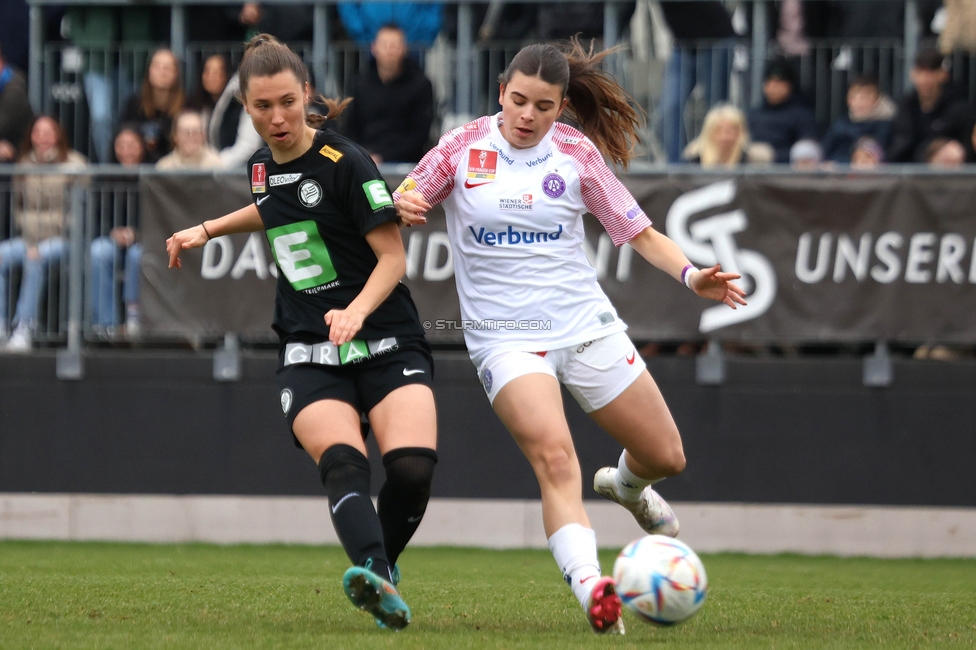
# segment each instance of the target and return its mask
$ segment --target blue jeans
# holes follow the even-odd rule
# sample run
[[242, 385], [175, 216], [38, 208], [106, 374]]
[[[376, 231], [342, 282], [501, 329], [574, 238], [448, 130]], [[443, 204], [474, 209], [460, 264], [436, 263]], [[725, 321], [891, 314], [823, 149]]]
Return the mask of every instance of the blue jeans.
[[667, 64], [661, 103], [662, 118], [661, 122], [662, 136], [661, 140], [669, 163], [681, 162], [681, 154], [690, 139], [684, 128], [684, 107], [693, 90], [699, 83], [703, 85], [705, 102], [708, 107], [728, 99], [733, 44], [725, 42], [712, 46], [675, 47]]
[[108, 237], [101, 237], [94, 240], [91, 245], [92, 318], [90, 323], [94, 326], [115, 326], [119, 324], [119, 311], [115, 296], [116, 268], [123, 265], [123, 287], [122, 294], [124, 305], [138, 303], [140, 263], [142, 249], [141, 244], [136, 243], [124, 249]]
[[88, 71], [84, 76], [84, 88], [90, 116], [91, 139], [98, 163], [107, 163], [111, 161], [114, 146], [113, 139], [114, 120], [120, 111], [117, 99], [128, 97], [132, 90], [125, 71], [120, 69], [108, 72]]
[[0, 242], [0, 328], [8, 322], [8, 289], [11, 271], [19, 267], [23, 268], [22, 280], [13, 322], [14, 326], [24, 324], [32, 327], [36, 324], [37, 316], [50, 265], [61, 260], [67, 244], [63, 238], [57, 237], [42, 241], [38, 246], [39, 259], [28, 259], [26, 244], [22, 238], [13, 238]]

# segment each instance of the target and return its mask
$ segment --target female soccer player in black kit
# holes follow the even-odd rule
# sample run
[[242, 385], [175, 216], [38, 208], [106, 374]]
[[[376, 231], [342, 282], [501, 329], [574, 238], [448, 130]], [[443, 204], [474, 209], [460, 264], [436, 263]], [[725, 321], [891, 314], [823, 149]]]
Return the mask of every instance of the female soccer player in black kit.
[[[337, 534], [354, 566], [344, 574], [343, 585], [348, 598], [357, 606], [370, 612], [380, 626], [399, 630], [410, 622], [410, 611], [399, 595], [396, 561], [419, 524], [429, 498], [436, 453], [436, 416], [431, 384], [433, 368], [430, 350], [409, 292], [400, 281], [405, 271], [405, 255], [392, 198], [374, 163], [361, 147], [332, 132], [315, 130], [322, 120], [308, 114], [309, 91], [307, 68], [289, 48], [263, 33], [249, 41], [239, 69], [241, 100], [267, 146], [254, 154], [248, 163], [253, 203], [235, 212], [174, 234], [166, 243], [170, 267], [180, 267], [179, 253], [220, 235], [265, 230], [279, 271], [273, 325], [281, 344], [277, 377], [282, 408], [297, 442], [317, 462]], [[361, 426], [361, 414], [366, 414], [383, 456], [386, 478], [375, 511], [370, 497], [370, 471]], [[329, 100], [329, 119], [339, 114], [345, 105]]]

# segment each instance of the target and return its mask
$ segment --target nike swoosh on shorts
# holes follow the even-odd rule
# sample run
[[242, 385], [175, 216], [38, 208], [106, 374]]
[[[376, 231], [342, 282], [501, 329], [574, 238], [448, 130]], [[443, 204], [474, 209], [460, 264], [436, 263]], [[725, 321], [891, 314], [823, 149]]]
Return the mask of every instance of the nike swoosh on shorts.
[[421, 369], [411, 369], [409, 370], [405, 368], [402, 371], [402, 372], [404, 376], [409, 376], [420, 373], [424, 373], [425, 371]]

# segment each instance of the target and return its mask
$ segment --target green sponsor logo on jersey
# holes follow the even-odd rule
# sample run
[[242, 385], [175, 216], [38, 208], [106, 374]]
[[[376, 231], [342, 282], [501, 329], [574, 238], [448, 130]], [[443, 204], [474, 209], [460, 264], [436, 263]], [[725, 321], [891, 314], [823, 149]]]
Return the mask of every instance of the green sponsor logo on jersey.
[[392, 206], [393, 202], [389, 193], [383, 180], [376, 179], [363, 184], [363, 188], [367, 198], [371, 206], [374, 211], [384, 207]]
[[269, 229], [267, 235], [275, 260], [285, 276], [295, 290], [299, 291], [323, 285], [336, 279], [337, 275], [328, 250], [319, 232], [315, 221], [307, 220], [296, 223]]

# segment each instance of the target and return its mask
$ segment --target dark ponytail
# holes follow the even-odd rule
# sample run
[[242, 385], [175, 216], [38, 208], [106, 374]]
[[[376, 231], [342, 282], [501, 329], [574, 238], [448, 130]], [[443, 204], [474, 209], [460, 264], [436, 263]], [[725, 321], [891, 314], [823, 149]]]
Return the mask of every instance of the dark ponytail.
[[610, 74], [599, 67], [604, 59], [619, 48], [614, 48], [594, 54], [592, 42], [587, 51], [575, 36], [565, 49], [549, 44], [534, 44], [521, 49], [499, 79], [499, 83], [508, 84], [515, 72], [536, 77], [547, 83], [560, 86], [563, 90], [563, 96], [570, 99], [565, 112], [593, 142], [603, 155], [625, 168], [635, 154], [634, 148], [640, 140], [639, 133], [643, 120], [626, 92]]
[[[291, 71], [304, 89], [309, 77], [307, 68], [304, 63], [288, 46], [283, 44], [271, 35], [262, 33], [254, 36], [246, 45], [239, 69], [239, 76], [241, 99], [245, 97], [252, 77], [273, 76], [284, 71]], [[328, 114], [324, 116], [316, 114], [306, 114], [306, 123], [313, 128], [319, 128], [326, 120], [338, 117], [353, 99], [349, 98], [340, 101], [319, 95], [317, 99], [328, 107]]]

